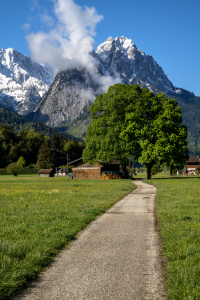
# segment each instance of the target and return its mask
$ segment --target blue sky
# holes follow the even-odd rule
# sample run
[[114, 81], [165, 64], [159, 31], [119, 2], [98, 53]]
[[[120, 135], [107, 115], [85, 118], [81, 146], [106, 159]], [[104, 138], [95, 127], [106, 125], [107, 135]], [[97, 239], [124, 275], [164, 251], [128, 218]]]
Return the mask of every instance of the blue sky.
[[[139, 49], [152, 56], [162, 68], [174, 85], [193, 92], [196, 96], [200, 96], [200, 61], [199, 57], [200, 47], [200, 40], [199, 36], [200, 28], [200, 0], [167, 0], [145, 0], [141, 1], [135, 0], [96, 1], [86, 0], [76, 0], [75, 3], [81, 6], [95, 7], [98, 14], [104, 17], [96, 26], [95, 47], [106, 40], [110, 35], [114, 38], [118, 36], [124, 36], [131, 39]], [[50, 0], [9, 0], [1, 2], [0, 15], [0, 48], [14, 48], [26, 55], [31, 55], [25, 35], [40, 31], [47, 32], [55, 27], [57, 20], [53, 11], [54, 2]]]

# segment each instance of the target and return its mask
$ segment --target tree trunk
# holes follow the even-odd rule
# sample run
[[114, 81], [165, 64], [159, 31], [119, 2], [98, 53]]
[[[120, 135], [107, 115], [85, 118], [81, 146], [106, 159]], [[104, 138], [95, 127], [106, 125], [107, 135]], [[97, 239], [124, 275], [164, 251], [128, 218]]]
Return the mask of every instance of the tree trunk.
[[147, 179], [151, 179], [151, 167], [149, 165], [147, 168]]
[[123, 166], [123, 173], [125, 179], [126, 177], [126, 163], [124, 163]]
[[173, 163], [170, 167], [170, 176], [172, 176], [173, 168]]

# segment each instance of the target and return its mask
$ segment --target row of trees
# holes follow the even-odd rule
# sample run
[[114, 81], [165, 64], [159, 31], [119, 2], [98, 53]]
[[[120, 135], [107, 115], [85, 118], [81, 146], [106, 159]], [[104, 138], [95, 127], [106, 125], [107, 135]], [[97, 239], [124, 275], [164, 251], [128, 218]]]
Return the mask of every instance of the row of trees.
[[[17, 136], [15, 134], [11, 126], [4, 124], [0, 124], [0, 168], [4, 168], [11, 163], [17, 162], [20, 158], [24, 161], [22, 165], [27, 166], [37, 163], [38, 159], [38, 153], [46, 151], [46, 160], [50, 159], [51, 164], [55, 165], [60, 163], [62, 156], [66, 165], [67, 162], [66, 157], [66, 153], [68, 153], [71, 160], [73, 160], [82, 156], [82, 152], [85, 146], [83, 142], [70, 141], [57, 134], [53, 134], [51, 138], [35, 131], [33, 129], [24, 131], [22, 128]], [[48, 153], [49, 158], [47, 159], [47, 153]]]
[[172, 170], [174, 166], [178, 166], [184, 163], [188, 156], [187, 141], [187, 130], [186, 126], [182, 125], [182, 113], [175, 99], [165, 98], [163, 94], [155, 95], [146, 88], [141, 88], [137, 85], [132, 85], [116, 84], [108, 89], [107, 93], [103, 95], [99, 95], [90, 109], [91, 115], [91, 124], [88, 129], [85, 141], [87, 146], [83, 152], [83, 159], [90, 162], [106, 160], [109, 162], [118, 158], [124, 166], [124, 172], [126, 167], [127, 158], [131, 155], [140, 163], [144, 163], [147, 168], [147, 179], [151, 178], [151, 168], [156, 164], [160, 166], [167, 165]]

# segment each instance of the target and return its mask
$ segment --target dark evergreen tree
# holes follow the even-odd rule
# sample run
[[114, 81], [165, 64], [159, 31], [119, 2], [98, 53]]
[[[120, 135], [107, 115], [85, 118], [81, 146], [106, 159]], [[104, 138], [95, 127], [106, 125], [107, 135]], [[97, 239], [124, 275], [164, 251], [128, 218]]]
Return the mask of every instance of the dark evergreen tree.
[[51, 149], [48, 143], [46, 142], [44, 142], [39, 150], [38, 158], [37, 162], [37, 166], [38, 170], [41, 169], [46, 169], [53, 168], [54, 165], [53, 160], [53, 156], [51, 152]]

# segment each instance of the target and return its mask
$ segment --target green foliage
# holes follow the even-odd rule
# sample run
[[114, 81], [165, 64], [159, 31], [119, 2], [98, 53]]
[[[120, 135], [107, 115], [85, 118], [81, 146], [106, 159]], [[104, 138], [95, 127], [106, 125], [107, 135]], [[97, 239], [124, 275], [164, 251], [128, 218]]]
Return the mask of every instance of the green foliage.
[[[34, 129], [26, 130], [26, 131], [22, 128], [16, 136], [11, 126], [6, 124], [0, 124], [0, 168], [5, 168], [9, 164], [18, 161], [20, 157], [23, 157], [27, 166], [36, 164], [38, 156], [39, 150], [43, 143], [47, 143], [52, 146], [55, 150], [51, 149], [51, 155], [53, 159], [55, 155], [55, 166], [66, 163], [66, 153], [63, 153], [63, 148], [65, 144], [71, 145], [68, 154], [70, 154], [70, 160], [74, 160], [81, 157], [83, 148], [85, 147], [83, 142], [71, 141], [57, 134], [53, 134], [51, 138], [33, 130]], [[24, 168], [24, 163], [22, 165]]]
[[24, 168], [26, 164], [25, 160], [23, 156], [19, 157], [19, 158], [17, 162], [20, 166], [21, 165], [22, 168]]
[[154, 164], [151, 170], [152, 175], [155, 175], [159, 172], [160, 168], [157, 164]]
[[133, 148], [134, 140], [130, 143], [125, 141], [121, 134], [126, 129], [125, 120], [127, 110], [130, 111], [135, 108], [140, 97], [140, 87], [136, 85], [127, 85], [117, 84], [109, 88], [106, 94], [98, 96], [90, 108], [91, 116], [91, 125], [89, 126], [85, 140], [86, 148], [83, 152], [83, 157], [85, 161], [100, 161], [106, 159], [109, 163], [110, 161], [120, 159], [122, 163], [126, 163], [129, 155], [133, 154]]
[[147, 170], [147, 178], [150, 178], [151, 169], [154, 164], [164, 165], [171, 166], [177, 163], [179, 164], [184, 162], [188, 157], [188, 152], [186, 138], [187, 140], [187, 128], [183, 125], [181, 125], [182, 121], [182, 114], [180, 108], [177, 104], [176, 100], [174, 99], [165, 98], [163, 94], [154, 95], [146, 89], [142, 88], [141, 93], [140, 101], [137, 105], [137, 108], [131, 111], [126, 114], [126, 128], [122, 134], [128, 143], [132, 138], [137, 141], [136, 147], [138, 151], [136, 154], [136, 158], [139, 163], [145, 163]]
[[182, 124], [182, 116], [181, 111], [177, 104], [176, 100], [167, 98], [162, 94], [155, 95], [146, 88], [141, 88], [137, 85], [132, 85], [116, 84], [108, 89], [106, 94], [98, 96], [93, 104], [90, 108], [91, 116], [91, 124], [88, 129], [85, 141], [86, 143], [86, 148], [83, 152], [83, 159], [86, 161], [99, 161], [106, 160], [110, 162], [113, 160], [120, 159], [121, 163], [125, 164], [128, 156], [134, 156], [139, 163], [145, 163], [147, 170], [147, 175], [150, 179], [151, 169], [156, 162], [160, 165], [166, 164], [170, 166], [176, 163], [181, 163], [188, 158], [188, 153], [186, 140], [187, 136], [187, 128]]
[[0, 175], [9, 175], [6, 169], [0, 169]]
[[79, 142], [72, 140], [74, 141], [68, 141], [64, 144], [63, 149], [63, 151], [69, 154], [70, 161], [72, 161], [76, 159], [77, 158], [78, 158], [82, 157], [82, 153], [84, 148], [85, 148], [85, 143], [83, 142]]
[[12, 163], [8, 165], [7, 168], [6, 167], [8, 173], [13, 175], [16, 176], [23, 170], [22, 166], [17, 163]]
[[69, 134], [65, 131], [60, 132], [58, 129], [52, 128], [40, 122], [35, 122], [37, 123], [30, 122], [24, 117], [16, 113], [17, 112], [10, 111], [2, 107], [0, 107], [0, 123], [7, 124], [5, 125], [10, 125], [13, 129], [13, 130], [17, 135], [19, 133], [22, 128], [24, 131], [33, 129], [33, 130], [39, 132], [37, 133], [43, 134], [50, 137], [54, 134], [59, 134], [63, 136], [63, 137], [71, 140], [75, 138], [70, 134]]
[[[27, 285], [28, 282], [36, 277], [40, 271], [50, 264], [56, 254], [71, 240], [95, 218], [106, 211], [114, 204], [137, 187], [128, 180], [110, 180], [106, 181], [96, 180], [69, 180], [60, 176], [52, 178], [40, 178], [38, 175], [26, 176], [21, 175], [17, 178], [3, 175], [0, 179], [0, 202], [1, 214], [0, 253], [0, 300], [13, 299], [15, 292]], [[8, 192], [7, 188], [10, 179], [10, 188]]]
[[48, 169], [53, 168], [54, 164], [53, 162], [53, 158], [51, 153], [51, 149], [47, 142], [44, 142], [41, 147], [39, 151], [37, 163], [37, 166], [38, 170], [43, 169]]
[[86, 109], [79, 117], [69, 122], [62, 122], [58, 125], [56, 127], [59, 131], [63, 132], [67, 132], [67, 133], [72, 135], [75, 138], [79, 140], [83, 140], [85, 138], [86, 134], [87, 131], [90, 124], [91, 119], [89, 110], [88, 112]]

